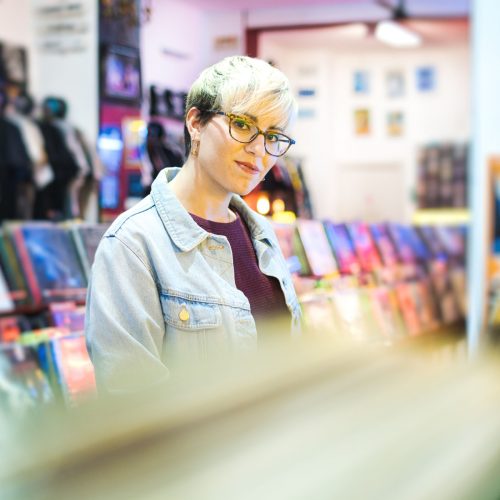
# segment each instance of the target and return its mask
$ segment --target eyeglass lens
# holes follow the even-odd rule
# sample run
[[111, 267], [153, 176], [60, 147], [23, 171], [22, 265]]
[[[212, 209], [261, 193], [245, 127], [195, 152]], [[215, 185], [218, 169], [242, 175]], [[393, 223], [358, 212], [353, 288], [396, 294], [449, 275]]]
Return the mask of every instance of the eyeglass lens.
[[[249, 121], [237, 116], [230, 117], [229, 129], [231, 137], [239, 142], [246, 143], [252, 142], [259, 134], [259, 130], [257, 126], [250, 121]], [[290, 139], [286, 136], [277, 132], [270, 131], [264, 132], [265, 142], [265, 148], [268, 153], [275, 156], [281, 156], [287, 151], [290, 146]]]

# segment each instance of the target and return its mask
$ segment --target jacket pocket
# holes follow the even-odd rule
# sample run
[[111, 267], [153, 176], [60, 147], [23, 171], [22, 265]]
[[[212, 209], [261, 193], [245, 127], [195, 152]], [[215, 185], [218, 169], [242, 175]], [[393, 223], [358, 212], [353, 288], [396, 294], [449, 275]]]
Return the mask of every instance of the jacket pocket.
[[218, 305], [204, 302], [199, 300], [193, 300], [171, 295], [162, 294], [161, 299], [165, 320], [167, 324], [181, 330], [192, 331], [198, 331], [210, 329], [214, 329], [221, 326], [222, 322], [221, 312]]

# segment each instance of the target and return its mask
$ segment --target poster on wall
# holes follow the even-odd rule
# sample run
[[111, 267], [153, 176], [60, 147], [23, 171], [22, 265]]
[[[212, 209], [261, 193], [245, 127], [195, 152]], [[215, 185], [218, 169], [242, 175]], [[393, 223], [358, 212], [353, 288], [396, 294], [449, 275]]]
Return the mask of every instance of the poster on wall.
[[24, 47], [8, 44], [0, 44], [0, 85], [10, 84], [15, 85], [23, 89], [27, 88], [27, 57], [26, 50]]
[[391, 98], [395, 98], [404, 96], [405, 92], [405, 77], [403, 72], [398, 70], [389, 71], [386, 75], [386, 91], [387, 97]]
[[314, 108], [306, 107], [299, 106], [298, 113], [298, 118], [301, 119], [308, 119], [315, 118], [316, 116], [316, 112]]
[[360, 136], [369, 135], [371, 131], [371, 122], [370, 111], [365, 108], [354, 109], [354, 127], [355, 135]]
[[402, 136], [404, 131], [404, 114], [400, 111], [391, 111], [387, 113], [387, 134], [392, 137]]
[[368, 94], [370, 89], [370, 84], [369, 73], [364, 70], [356, 70], [353, 74], [353, 90], [355, 94]]
[[125, 168], [130, 169], [140, 168], [142, 164], [143, 159], [146, 154], [147, 125], [145, 121], [141, 119], [127, 117], [122, 120], [122, 131], [124, 142], [124, 164]]
[[135, 48], [112, 44], [108, 45], [102, 47], [101, 66], [101, 77], [102, 97], [107, 100], [120, 102], [126, 104], [139, 104], [142, 95], [141, 90], [141, 75], [139, 51]]
[[416, 87], [419, 92], [431, 92], [435, 90], [436, 84], [436, 69], [432, 66], [422, 66], [417, 68], [415, 73], [416, 79]]
[[298, 96], [299, 98], [306, 97], [315, 97], [316, 95], [316, 89], [313, 87], [304, 87], [298, 89]]

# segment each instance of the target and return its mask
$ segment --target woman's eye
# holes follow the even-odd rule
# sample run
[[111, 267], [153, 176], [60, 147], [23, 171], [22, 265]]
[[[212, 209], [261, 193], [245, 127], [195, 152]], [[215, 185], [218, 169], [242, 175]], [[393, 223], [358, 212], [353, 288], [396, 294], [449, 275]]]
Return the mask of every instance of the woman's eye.
[[250, 124], [244, 120], [235, 118], [233, 121], [233, 125], [237, 128], [241, 130], [249, 130], [250, 128]]
[[279, 134], [273, 133], [267, 133], [266, 136], [268, 142], [277, 142], [281, 139], [280, 138]]

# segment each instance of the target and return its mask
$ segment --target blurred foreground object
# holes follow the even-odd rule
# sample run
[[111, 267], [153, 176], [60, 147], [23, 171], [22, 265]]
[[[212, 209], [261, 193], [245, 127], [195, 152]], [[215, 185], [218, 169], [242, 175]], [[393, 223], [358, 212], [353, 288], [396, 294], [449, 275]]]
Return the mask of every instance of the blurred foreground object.
[[468, 499], [498, 498], [500, 494], [500, 418], [500, 365], [496, 357], [469, 362], [452, 359], [433, 364], [424, 354], [404, 349], [362, 348], [348, 344], [298, 341], [291, 344], [275, 343], [255, 354], [198, 367], [152, 392], [127, 398], [89, 403], [68, 415], [48, 413], [8, 429], [1, 436], [3, 450], [0, 468], [0, 498], [79, 498], [272, 499]]

